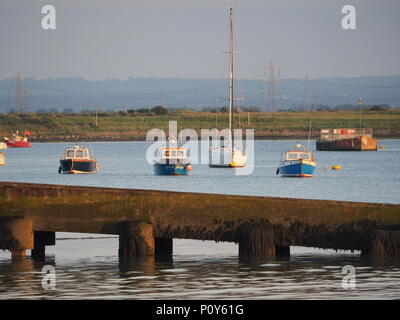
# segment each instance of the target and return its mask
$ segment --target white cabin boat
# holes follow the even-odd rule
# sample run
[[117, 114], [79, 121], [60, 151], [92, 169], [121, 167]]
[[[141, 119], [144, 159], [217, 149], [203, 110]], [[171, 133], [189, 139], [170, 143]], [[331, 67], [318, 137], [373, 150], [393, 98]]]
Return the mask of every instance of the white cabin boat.
[[309, 150], [305, 148], [300, 144], [296, 144], [294, 148], [283, 153], [281, 158], [281, 162], [279, 168], [277, 169], [277, 173], [284, 177], [312, 177], [316, 166], [316, 155]]
[[90, 152], [88, 148], [81, 147], [77, 145], [73, 146], [75, 147], [70, 147], [66, 148], [65, 153], [61, 156], [60, 161], [59, 173], [68, 173], [72, 174], [89, 173], [94, 173], [98, 172], [99, 168], [97, 160]]

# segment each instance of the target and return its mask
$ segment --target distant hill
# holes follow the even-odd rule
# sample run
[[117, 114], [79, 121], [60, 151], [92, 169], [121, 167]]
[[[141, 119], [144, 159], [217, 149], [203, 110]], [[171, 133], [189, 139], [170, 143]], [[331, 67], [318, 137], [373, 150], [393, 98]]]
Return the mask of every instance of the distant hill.
[[[226, 80], [220, 79], [189, 79], [167, 78], [163, 79], [149, 78], [130, 78], [126, 80], [109, 79], [102, 81], [91, 81], [80, 78], [61, 78], [37, 79], [31, 78], [26, 80], [28, 110], [33, 111], [55, 109], [59, 111], [66, 109], [77, 111], [84, 109], [95, 109], [97, 103], [100, 110], [123, 110], [143, 108], [148, 108], [158, 105], [163, 105], [170, 108], [181, 108], [200, 109], [205, 107], [226, 106], [227, 88]], [[361, 97], [366, 104], [387, 104], [393, 107], [400, 107], [400, 75], [395, 76], [379, 76], [348, 78], [324, 78], [312, 79], [308, 80], [309, 102], [315, 107], [330, 107], [341, 105], [353, 104]], [[277, 92], [277, 109], [304, 108], [305, 79], [282, 79], [276, 84]], [[244, 97], [242, 106], [259, 106], [263, 111], [268, 109], [268, 84], [260, 80], [240, 80], [241, 93]], [[5, 112], [15, 108], [15, 79], [1, 79], [0, 84], [0, 112]]]

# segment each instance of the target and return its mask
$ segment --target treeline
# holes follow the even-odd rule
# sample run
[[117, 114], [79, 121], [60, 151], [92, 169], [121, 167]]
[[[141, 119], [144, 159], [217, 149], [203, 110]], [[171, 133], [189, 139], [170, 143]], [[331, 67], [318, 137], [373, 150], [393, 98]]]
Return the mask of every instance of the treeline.
[[281, 112], [294, 111], [300, 111], [298, 112], [306, 111], [309, 109], [311, 111], [330, 111], [332, 112], [344, 110], [343, 111], [349, 110], [347, 111], [355, 111], [360, 110], [360, 106], [364, 111], [384, 111], [388, 110], [392, 108], [390, 105], [384, 103], [382, 104], [374, 104], [370, 105], [362, 104], [361, 106], [358, 104], [343, 104], [332, 107], [324, 105], [311, 105], [308, 109], [303, 106], [301, 106], [296, 108], [292, 108], [287, 110], [280, 110]]
[[[167, 109], [166, 107], [160, 106], [156, 106], [152, 108], [145, 108], [122, 110], [118, 110], [116, 111], [112, 109], [111, 110], [101, 111], [103, 110], [84, 109], [76, 113], [72, 108], [64, 108], [61, 112], [53, 108], [47, 110], [45, 109], [40, 109], [32, 113], [41, 114], [55, 114], [74, 115], [72, 114], [87, 116], [95, 116], [96, 114], [100, 117], [112, 116], [119, 115], [123, 116], [126, 115], [133, 115], [137, 114], [142, 115], [164, 115], [168, 114], [171, 110]], [[9, 113], [18, 113], [14, 110], [10, 110]]]
[[[180, 128], [190, 128], [199, 132], [203, 129], [208, 128], [224, 129], [228, 127], [229, 117], [223, 108], [213, 112], [205, 110], [199, 111], [184, 109], [170, 109], [157, 106], [149, 109], [98, 112], [96, 118], [96, 112], [92, 110], [83, 110], [78, 113], [54, 113], [50, 112], [42, 113], [0, 113], [0, 136], [7, 136], [17, 130], [21, 131], [26, 130], [31, 131], [31, 141], [124, 141], [145, 139], [147, 131], [156, 127], [167, 131], [169, 119], [177, 121]], [[251, 109], [245, 113], [235, 113], [234, 118], [234, 126], [246, 129], [254, 129], [256, 138], [295, 138], [308, 136], [310, 119], [312, 119], [313, 128], [313, 135], [318, 136], [320, 129], [329, 128], [349, 128], [358, 127], [360, 122], [360, 110], [356, 110], [322, 111], [262, 112]], [[379, 106], [365, 106], [362, 115], [362, 125], [366, 128], [372, 128], [377, 137], [400, 137], [400, 108], [383, 109]]]
[[[138, 115], [141, 116], [145, 115], [150, 116], [155, 115], [160, 116], [170, 114], [175, 114], [183, 112], [196, 112], [219, 113], [227, 113], [230, 108], [226, 106], [220, 107], [204, 107], [199, 110], [187, 109], [169, 108], [159, 105], [152, 108], [143, 108], [123, 110], [115, 110], [111, 109], [106, 111], [102, 110], [84, 109], [77, 112], [70, 108], [65, 108], [61, 111], [55, 108], [45, 109], [39, 109], [34, 112], [29, 112], [29, 114], [46, 115], [55, 114], [62, 115], [71, 115], [94, 116], [103, 117], [120, 115], [118, 116], [134, 116]], [[340, 111], [356, 111], [360, 109], [360, 105], [354, 104], [346, 104], [344, 105], [338, 105], [334, 107], [324, 106], [326, 105], [311, 105], [308, 109], [303, 106], [287, 109], [280, 109], [276, 112], [290, 112], [325, 111], [331, 112]], [[393, 107], [387, 104], [375, 104], [371, 105], [361, 105], [362, 111], [376, 111], [380, 112], [389, 110]], [[258, 106], [245, 106], [243, 107], [235, 107], [234, 112], [255, 112], [253, 113], [265, 112]], [[12, 109], [5, 113], [12, 114], [22, 114], [14, 109]]]

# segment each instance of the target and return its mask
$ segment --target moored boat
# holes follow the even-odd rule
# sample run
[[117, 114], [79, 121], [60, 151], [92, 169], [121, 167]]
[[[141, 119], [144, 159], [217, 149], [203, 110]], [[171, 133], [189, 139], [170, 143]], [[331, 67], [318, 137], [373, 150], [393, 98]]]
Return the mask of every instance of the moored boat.
[[373, 138], [372, 129], [365, 128], [361, 129], [356, 129], [352, 128], [348, 129], [341, 128], [339, 129], [322, 129], [320, 133], [320, 138], [316, 142], [316, 147], [318, 151], [376, 151], [378, 147], [377, 146], [377, 140]]
[[247, 157], [246, 153], [241, 150], [237, 148], [226, 147], [222, 146], [223, 147], [218, 147], [210, 150], [209, 157], [209, 167], [226, 167], [230, 168], [239, 167], [245, 167], [247, 163]]
[[296, 144], [295, 149], [286, 151], [282, 154], [281, 161], [280, 165], [276, 173], [281, 175], [283, 177], [312, 177], [316, 166], [316, 158], [315, 154], [311, 152], [300, 144]]
[[233, 8], [229, 8], [230, 29], [229, 42], [229, 113], [229, 134], [227, 146], [217, 146], [209, 149], [209, 167], [223, 167], [228, 168], [245, 167], [247, 163], [247, 155], [246, 151], [241, 149], [235, 145], [234, 138], [232, 131], [234, 119], [234, 90], [234, 57], [235, 49], [234, 40], [235, 38], [234, 33], [233, 12]]
[[29, 131], [25, 131], [24, 134], [24, 136], [20, 136], [18, 130], [9, 138], [7, 137], [4, 138], [8, 147], [23, 148], [31, 147], [31, 142], [28, 141], [28, 136], [30, 136], [30, 132]]
[[155, 160], [153, 165], [155, 174], [160, 175], [188, 175], [192, 168], [189, 160], [188, 153], [188, 149], [183, 147], [169, 147], [165, 148], [160, 148], [158, 151], [158, 156]]
[[96, 158], [91, 154], [88, 148], [84, 148], [77, 145], [73, 146], [75, 147], [70, 148], [70, 147], [66, 148], [65, 153], [61, 156], [60, 161], [60, 166], [58, 172], [59, 173], [79, 174], [86, 173], [97, 173], [99, 169], [98, 163]]

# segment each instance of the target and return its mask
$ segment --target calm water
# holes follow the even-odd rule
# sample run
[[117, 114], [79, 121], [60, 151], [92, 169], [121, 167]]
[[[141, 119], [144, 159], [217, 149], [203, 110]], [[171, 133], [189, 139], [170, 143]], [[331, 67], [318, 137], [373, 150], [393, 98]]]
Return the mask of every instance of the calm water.
[[[274, 261], [244, 261], [237, 258], [237, 245], [230, 243], [219, 243], [174, 239], [174, 254], [172, 260], [162, 261], [146, 258], [122, 261], [117, 258], [118, 238], [92, 235], [57, 233], [57, 245], [47, 248], [46, 263], [32, 262], [29, 257], [18, 261], [11, 261], [9, 252], [0, 252], [0, 299], [15, 298], [25, 299], [38, 298], [72, 298], [189, 299], [287, 299], [346, 299], [369, 298], [387, 299], [400, 298], [400, 261], [391, 259], [367, 259], [356, 253], [293, 247], [291, 258]], [[380, 144], [388, 148], [377, 152], [317, 152], [318, 166], [312, 179], [294, 179], [277, 177], [275, 173], [281, 152], [293, 146], [295, 141], [257, 141], [255, 147], [255, 168], [253, 174], [246, 176], [235, 176], [231, 169], [211, 169], [204, 165], [194, 165], [192, 175], [187, 177], [172, 177], [154, 176], [150, 165], [145, 162], [144, 155], [148, 144], [143, 142], [127, 143], [89, 143], [100, 162], [101, 173], [93, 175], [61, 175], [57, 174], [59, 157], [67, 144], [33, 144], [32, 149], [7, 149], [6, 154], [6, 166], [0, 168], [0, 180], [45, 183], [202, 192], [358, 201], [400, 203], [400, 140], [381, 140]], [[56, 290], [50, 291], [44, 290], [41, 285], [43, 264], [51, 264], [56, 266]], [[345, 264], [356, 267], [356, 288], [348, 291], [342, 288], [342, 268]], [[344, 169], [340, 171], [324, 170], [324, 166], [330, 167], [338, 163]]]

